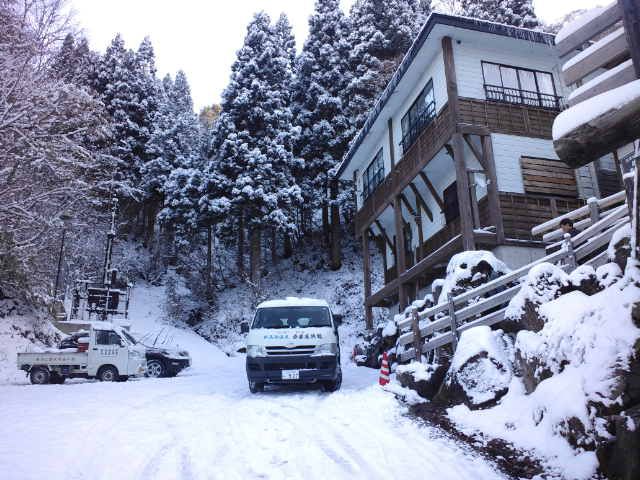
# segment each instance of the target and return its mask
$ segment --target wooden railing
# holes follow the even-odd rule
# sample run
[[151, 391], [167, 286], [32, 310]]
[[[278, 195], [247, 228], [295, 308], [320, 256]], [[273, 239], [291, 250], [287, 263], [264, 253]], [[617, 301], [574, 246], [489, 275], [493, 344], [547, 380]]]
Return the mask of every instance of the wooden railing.
[[[397, 346], [405, 348], [399, 355], [400, 361], [406, 361], [417, 357], [416, 352], [427, 353], [437, 348], [451, 344], [455, 350], [459, 336], [465, 330], [482, 325], [491, 326], [504, 320], [507, 304], [521, 289], [521, 281], [532, 268], [543, 263], [559, 264], [566, 271], [571, 271], [581, 264], [586, 264], [595, 266], [606, 262], [607, 247], [615, 231], [630, 221], [626, 205], [619, 205], [619, 193], [601, 201], [598, 218], [595, 222], [595, 202], [590, 203], [591, 207], [583, 207], [566, 215], [571, 218], [579, 218], [585, 209], [594, 216], [589, 226], [573, 238], [567, 236], [562, 242], [560, 249], [542, 258], [487, 283], [456, 296], [449, 295], [447, 301], [423, 310], [414, 307], [397, 325], [400, 331], [410, 328], [408, 332], [398, 337]], [[560, 219], [554, 219], [533, 229], [538, 233], [554, 230]]]

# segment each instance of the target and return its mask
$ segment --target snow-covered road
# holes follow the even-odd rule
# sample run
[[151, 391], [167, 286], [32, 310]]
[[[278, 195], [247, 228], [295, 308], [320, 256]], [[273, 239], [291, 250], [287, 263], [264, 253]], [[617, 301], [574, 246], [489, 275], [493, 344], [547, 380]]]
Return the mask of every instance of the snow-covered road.
[[420, 425], [403, 415], [404, 409], [390, 393], [382, 391], [376, 384], [377, 372], [346, 365], [342, 391], [328, 394], [315, 390], [272, 390], [252, 396], [247, 387], [242, 356], [229, 358], [192, 332], [179, 333], [181, 344], [193, 352], [195, 366], [174, 379], [144, 379], [120, 383], [79, 382], [50, 386], [4, 385], [0, 389], [0, 477], [15, 480], [91, 479], [95, 480], [158, 479], [338, 479], [436, 478], [440, 480], [485, 479], [504, 478], [491, 464], [441, 435], [436, 429]]

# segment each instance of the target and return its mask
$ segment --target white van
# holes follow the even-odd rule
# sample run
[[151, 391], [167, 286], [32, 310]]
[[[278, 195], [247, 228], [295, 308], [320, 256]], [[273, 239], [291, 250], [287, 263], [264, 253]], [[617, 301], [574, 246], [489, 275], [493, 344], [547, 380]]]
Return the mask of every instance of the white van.
[[246, 369], [250, 391], [254, 393], [264, 390], [264, 384], [306, 384], [321, 383], [326, 391], [335, 391], [339, 389], [342, 381], [338, 327], [342, 317], [333, 314], [327, 302], [323, 300], [294, 298], [290, 297], [284, 300], [272, 300], [259, 304], [250, 327], [247, 323], [242, 325], [242, 333], [248, 333], [246, 343]]

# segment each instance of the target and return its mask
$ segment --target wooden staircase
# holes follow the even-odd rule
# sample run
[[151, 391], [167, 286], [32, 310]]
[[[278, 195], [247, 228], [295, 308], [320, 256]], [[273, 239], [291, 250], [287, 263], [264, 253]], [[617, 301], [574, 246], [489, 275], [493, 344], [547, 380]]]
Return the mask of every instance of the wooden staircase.
[[[406, 348], [399, 356], [401, 361], [406, 361], [417, 357], [416, 352], [426, 354], [440, 347], [450, 344], [456, 349], [459, 336], [464, 331], [477, 326], [490, 326], [505, 320], [506, 305], [521, 289], [520, 282], [532, 268], [543, 263], [557, 264], [568, 273], [581, 265], [590, 265], [595, 268], [608, 262], [607, 247], [615, 231], [631, 221], [625, 193], [624, 191], [599, 200], [591, 198], [585, 206], [532, 228], [532, 235], [543, 235], [543, 240], [549, 242], [546, 256], [487, 283], [456, 296], [449, 295], [448, 301], [423, 310], [413, 307], [398, 324], [399, 331], [412, 327], [410, 331], [401, 335], [398, 339], [396, 346]], [[562, 230], [558, 229], [560, 218], [572, 218], [575, 226], [582, 231], [574, 237], [563, 238]], [[482, 299], [471, 304], [469, 302], [478, 298]]]

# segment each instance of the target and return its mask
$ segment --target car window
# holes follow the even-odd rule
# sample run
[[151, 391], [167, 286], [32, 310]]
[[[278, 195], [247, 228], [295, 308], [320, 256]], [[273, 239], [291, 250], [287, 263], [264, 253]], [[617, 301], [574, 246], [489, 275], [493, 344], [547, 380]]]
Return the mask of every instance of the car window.
[[257, 311], [252, 328], [266, 328], [270, 329], [289, 328], [326, 327], [331, 327], [331, 322], [329, 309], [325, 307], [274, 307], [270, 308], [261, 308]]
[[96, 345], [120, 345], [121, 343], [120, 338], [117, 333], [113, 331], [101, 330], [96, 330]]

